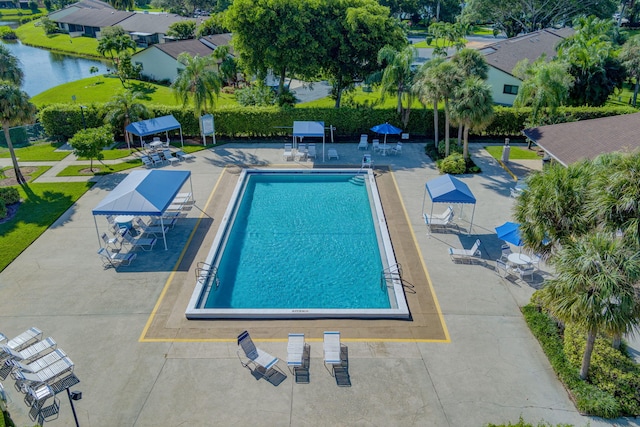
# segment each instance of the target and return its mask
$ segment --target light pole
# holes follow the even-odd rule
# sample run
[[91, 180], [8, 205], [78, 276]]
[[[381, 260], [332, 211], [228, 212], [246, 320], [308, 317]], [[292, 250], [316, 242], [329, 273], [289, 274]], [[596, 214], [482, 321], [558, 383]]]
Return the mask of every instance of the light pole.
[[87, 107], [83, 105], [80, 105], [81, 112], [83, 125], [84, 130], [86, 130], [87, 129], [86, 124], [84, 112], [84, 109]]
[[70, 404], [74, 418], [76, 427], [79, 427], [79, 424], [74, 405], [73, 401], [77, 401], [82, 399], [82, 392], [78, 391], [76, 391], [70, 392], [69, 388], [66, 389]]

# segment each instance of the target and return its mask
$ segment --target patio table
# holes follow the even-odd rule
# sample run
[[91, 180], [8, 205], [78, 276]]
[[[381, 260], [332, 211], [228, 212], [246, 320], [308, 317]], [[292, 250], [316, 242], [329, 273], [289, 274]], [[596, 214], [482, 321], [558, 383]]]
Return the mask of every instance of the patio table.
[[518, 265], [527, 265], [532, 263], [532, 259], [528, 255], [520, 253], [512, 253], [507, 256], [509, 262]]

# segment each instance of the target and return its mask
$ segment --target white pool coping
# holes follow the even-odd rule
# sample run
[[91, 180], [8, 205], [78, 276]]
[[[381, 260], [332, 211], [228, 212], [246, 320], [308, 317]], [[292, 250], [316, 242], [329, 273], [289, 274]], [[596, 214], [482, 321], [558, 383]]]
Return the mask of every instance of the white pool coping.
[[306, 319], [331, 318], [410, 319], [410, 314], [401, 281], [395, 274], [388, 281], [389, 297], [391, 308], [381, 309], [311, 309], [297, 308], [293, 309], [199, 308], [203, 303], [210, 289], [205, 289], [209, 284], [210, 265], [215, 265], [224, 250], [224, 244], [246, 184], [248, 174], [343, 174], [347, 175], [366, 174], [367, 186], [374, 209], [372, 213], [376, 229], [384, 269], [397, 265], [377, 187], [374, 172], [369, 169], [245, 169], [241, 173], [216, 235], [199, 276], [185, 314], [188, 319]]

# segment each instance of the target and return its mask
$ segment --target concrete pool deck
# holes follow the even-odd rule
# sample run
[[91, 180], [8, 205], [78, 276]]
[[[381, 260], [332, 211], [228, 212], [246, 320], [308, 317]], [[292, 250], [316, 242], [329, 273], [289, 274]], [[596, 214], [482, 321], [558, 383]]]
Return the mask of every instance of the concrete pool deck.
[[[421, 215], [425, 181], [439, 175], [431, 160], [423, 154], [424, 143], [405, 143], [401, 157], [373, 155], [376, 166], [390, 166], [392, 172], [380, 173], [378, 183], [388, 177], [398, 189], [400, 203], [383, 199], [385, 214], [407, 224], [391, 235], [395, 251], [413, 248], [422, 258], [403, 265], [406, 274], [419, 274], [423, 263], [443, 320], [447, 337], [431, 341], [403, 334], [412, 327], [405, 321], [393, 321], [395, 327], [362, 320], [252, 322], [231, 320], [187, 322], [178, 308], [187, 288], [172, 285], [196, 280], [191, 269], [201, 260], [199, 250], [208, 251], [225, 192], [233, 190], [224, 182], [240, 170], [235, 165], [283, 165], [281, 144], [229, 144], [198, 153], [196, 160], [175, 168], [191, 170], [197, 207], [168, 236], [169, 251], [140, 252], [130, 268], [104, 270], [95, 252], [99, 246], [90, 210], [124, 177], [123, 173], [104, 177], [0, 275], [0, 331], [11, 337], [34, 325], [55, 339], [76, 365], [75, 372], [82, 382], [72, 389], [82, 390], [84, 399], [75, 403], [80, 426], [270, 425], [277, 426], [305, 425], [478, 426], [491, 422], [517, 421], [520, 415], [532, 422], [571, 423], [577, 425], [640, 425], [636, 419], [607, 422], [578, 414], [519, 312], [543, 278], [537, 274], [533, 283], [506, 281], [494, 273], [492, 260], [498, 257], [500, 244], [492, 228], [510, 219], [512, 177], [480, 147], [471, 148], [483, 174], [462, 177], [478, 199], [472, 232], [468, 237], [464, 220], [460, 223], [464, 231], [427, 234]], [[311, 348], [310, 385], [296, 384], [291, 374], [278, 388], [249, 374], [238, 362], [234, 337], [247, 328], [261, 348], [285, 360], [287, 332], [306, 332]], [[349, 349], [352, 388], [339, 388], [322, 363], [322, 334], [323, 328], [341, 330]], [[447, 247], [470, 247], [476, 238], [482, 239], [484, 264], [463, 265], [450, 262]], [[11, 401], [8, 407], [17, 425], [30, 425], [27, 408], [9, 380], [3, 382]], [[324, 164], [361, 164], [357, 144], [338, 144], [339, 159]], [[62, 393], [60, 418], [46, 425], [74, 426], [68, 400]], [[408, 298], [425, 298], [424, 287]]]

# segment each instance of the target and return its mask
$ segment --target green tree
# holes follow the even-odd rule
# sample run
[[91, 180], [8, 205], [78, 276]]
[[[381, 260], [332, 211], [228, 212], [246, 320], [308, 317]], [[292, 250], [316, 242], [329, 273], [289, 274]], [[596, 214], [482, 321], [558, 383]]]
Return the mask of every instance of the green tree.
[[556, 113], [558, 108], [566, 102], [569, 94], [569, 90], [573, 83], [573, 78], [568, 72], [566, 64], [558, 61], [546, 62], [543, 56], [530, 65], [526, 59], [518, 63], [514, 70], [514, 75], [523, 80], [514, 102], [515, 108], [526, 106], [531, 106], [531, 115], [529, 121], [530, 126], [539, 126], [545, 117], [553, 117]]
[[[397, 96], [397, 111], [401, 116], [404, 126], [407, 126], [415, 92], [412, 89], [415, 72], [412, 65], [417, 57], [417, 51], [412, 45], [407, 45], [402, 50], [397, 50], [390, 46], [383, 47], [378, 53], [378, 63], [384, 66], [381, 81], [381, 86], [383, 97], [385, 93], [391, 93]], [[403, 100], [407, 103], [405, 107]]]
[[335, 100], [335, 107], [340, 108], [343, 91], [352, 89], [355, 84], [362, 82], [370, 75], [380, 69], [378, 63], [371, 58], [376, 58], [381, 48], [388, 46], [400, 50], [406, 43], [403, 29], [398, 20], [389, 17], [389, 11], [372, 0], [327, 0], [321, 4], [325, 28], [313, 36], [323, 40], [321, 44], [325, 50], [320, 59], [323, 75], [332, 83], [332, 96]]
[[594, 15], [601, 18], [610, 18], [618, 6], [618, 0], [557, 0], [552, 2], [545, 0], [505, 0], [501, 1], [467, 0], [462, 12], [461, 21], [470, 24], [491, 22], [496, 30], [506, 33], [507, 37], [514, 37], [522, 32], [526, 33], [553, 26], [563, 24], [581, 15]]
[[19, 184], [27, 184], [20, 170], [18, 162], [12, 143], [9, 130], [11, 126], [20, 125], [34, 121], [36, 108], [29, 100], [29, 96], [16, 85], [5, 80], [0, 80], [0, 125], [2, 126], [5, 138], [11, 157], [16, 178]]
[[635, 108], [637, 101], [637, 97], [640, 86], [640, 37], [636, 36], [636, 37], [631, 38], [624, 44], [620, 53], [619, 57], [628, 75], [635, 80], [634, 91], [632, 100], [632, 104]]
[[126, 11], [129, 10], [133, 10], [135, 6], [135, 0], [108, 0], [109, 4], [115, 8], [115, 9], [120, 10]]
[[[459, 69], [464, 79], [467, 79], [471, 77], [477, 77], [485, 81], [488, 77], [488, 66], [484, 56], [476, 49], [463, 48], [454, 55], [451, 60]], [[459, 123], [458, 136], [458, 145], [460, 145], [462, 141], [463, 127], [462, 123]]]
[[439, 121], [438, 104], [442, 97], [439, 85], [438, 76], [438, 66], [446, 60], [443, 58], [434, 58], [422, 65], [418, 71], [414, 79], [413, 90], [422, 104], [426, 106], [432, 103], [434, 127], [434, 143], [437, 150], [439, 142]]
[[117, 71], [117, 74], [124, 88], [127, 89], [127, 81], [131, 79], [138, 79], [142, 70], [142, 66], [139, 64], [133, 64], [131, 60], [131, 54], [128, 52], [123, 52], [119, 57], [119, 63]]
[[18, 58], [13, 55], [3, 44], [0, 44], [0, 81], [4, 80], [19, 86], [22, 82], [24, 75], [19, 62]]
[[90, 158], [90, 169], [93, 173], [93, 160], [94, 158], [100, 161], [104, 158], [103, 149], [113, 143], [113, 134], [109, 125], [100, 127], [80, 130], [69, 140], [69, 143], [72, 147], [76, 156]]
[[448, 48], [453, 48], [457, 51], [461, 50], [465, 45], [466, 43], [464, 39], [468, 29], [468, 25], [464, 25], [460, 23], [435, 22], [429, 25], [426, 41], [429, 46], [433, 45], [433, 55], [438, 56], [448, 56]]
[[469, 77], [463, 83], [455, 92], [455, 96], [452, 102], [452, 113], [455, 118], [463, 127], [463, 156], [465, 160], [469, 160], [468, 143], [468, 138], [469, 130], [481, 130], [489, 124], [493, 117], [493, 102], [490, 85], [483, 80], [477, 77]]
[[565, 322], [574, 324], [586, 331], [587, 340], [579, 376], [584, 380], [588, 378], [590, 363], [596, 336], [600, 331], [617, 334], [628, 332], [640, 321], [640, 305], [637, 300], [634, 285], [640, 278], [640, 252], [632, 251], [623, 241], [608, 233], [597, 232], [583, 235], [574, 241], [566, 241], [552, 261], [557, 277], [547, 281], [540, 295], [540, 299], [553, 316]]
[[279, 79], [278, 94], [283, 94], [286, 77], [294, 77], [309, 81], [315, 78], [321, 70], [320, 61], [326, 50], [314, 34], [324, 31], [325, 23], [319, 18], [320, 0], [235, 0], [226, 13], [226, 25], [234, 35], [234, 49], [245, 69], [250, 73], [255, 74], [260, 78], [264, 78], [270, 69]]
[[196, 37], [200, 38], [204, 37], [208, 35], [220, 34], [228, 32], [228, 30], [224, 24], [224, 15], [220, 14], [216, 14], [211, 16], [199, 25], [196, 32]]
[[167, 36], [172, 37], [178, 40], [194, 39], [196, 32], [196, 25], [195, 21], [189, 20], [185, 20], [172, 23], [169, 27], [167, 32]]
[[450, 104], [451, 99], [455, 96], [455, 92], [461, 85], [465, 78], [458, 67], [450, 61], [443, 61], [431, 69], [429, 75], [432, 80], [432, 83], [438, 92], [438, 99], [444, 100], [445, 126], [445, 156], [448, 156], [450, 152], [450, 124], [451, 120], [450, 115], [451, 111]]
[[98, 42], [97, 51], [100, 55], [113, 60], [117, 72], [120, 62], [120, 56], [136, 49], [136, 43], [127, 34], [119, 34], [118, 30], [113, 30], [113, 34], [102, 37]]
[[105, 105], [106, 116], [105, 121], [111, 125], [115, 129], [122, 129], [128, 147], [130, 148], [130, 141], [126, 128], [131, 122], [135, 122], [149, 117], [149, 113], [145, 105], [139, 102], [144, 96], [141, 92], [137, 92], [126, 90], [113, 96]]
[[217, 97], [221, 88], [221, 81], [218, 74], [214, 71], [214, 59], [210, 56], [206, 57], [192, 56], [183, 51], [178, 57], [178, 62], [185, 67], [171, 86], [174, 92], [176, 99], [181, 100], [183, 107], [187, 105], [190, 99], [192, 99], [196, 117], [200, 117], [203, 112], [210, 112], [213, 108], [215, 104], [214, 94]]

